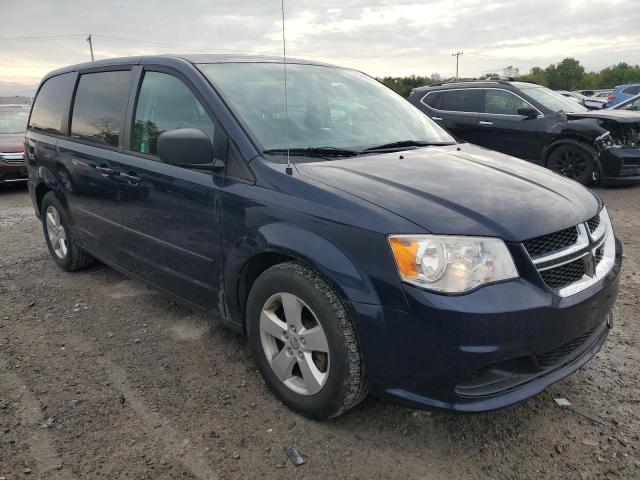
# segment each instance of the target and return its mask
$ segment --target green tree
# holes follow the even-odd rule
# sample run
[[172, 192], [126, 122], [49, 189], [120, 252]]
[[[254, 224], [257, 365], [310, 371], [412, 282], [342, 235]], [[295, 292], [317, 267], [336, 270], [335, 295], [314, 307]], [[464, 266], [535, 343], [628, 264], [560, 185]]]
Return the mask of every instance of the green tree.
[[547, 86], [548, 82], [547, 75], [545, 70], [539, 67], [533, 67], [528, 74], [523, 76], [519, 77], [520, 80], [533, 82], [538, 84]]
[[581, 87], [585, 73], [584, 67], [580, 63], [579, 61], [572, 58], [566, 58], [556, 65], [549, 65], [545, 71], [547, 75], [548, 82], [548, 86], [553, 89], [560, 90], [573, 90]]
[[418, 87], [432, 84], [433, 82], [431, 78], [420, 76], [412, 75], [408, 77], [393, 77], [389, 76], [377, 79], [382, 83], [393, 90], [397, 93], [406, 98], [410, 95], [412, 89]]

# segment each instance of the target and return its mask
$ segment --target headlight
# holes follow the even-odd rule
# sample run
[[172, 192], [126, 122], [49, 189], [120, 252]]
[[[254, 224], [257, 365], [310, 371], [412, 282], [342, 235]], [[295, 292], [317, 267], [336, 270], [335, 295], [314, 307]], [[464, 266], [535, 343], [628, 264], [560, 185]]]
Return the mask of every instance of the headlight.
[[430, 290], [447, 293], [463, 293], [484, 284], [497, 282], [519, 277], [511, 255], [504, 242], [498, 238], [428, 235], [390, 235], [389, 241], [402, 281]]

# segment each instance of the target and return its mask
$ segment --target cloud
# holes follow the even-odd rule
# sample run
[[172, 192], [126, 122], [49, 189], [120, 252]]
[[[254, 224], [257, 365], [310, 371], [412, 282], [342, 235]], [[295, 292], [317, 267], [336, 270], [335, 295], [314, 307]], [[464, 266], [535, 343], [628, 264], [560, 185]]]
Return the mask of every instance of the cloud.
[[[513, 65], [524, 71], [535, 65], [545, 66], [568, 56], [576, 57], [588, 68], [597, 69], [620, 62], [640, 63], [640, 36], [637, 32], [640, 11], [619, 0], [571, 0], [567, 2], [552, 0], [442, 0], [421, 2], [401, 0], [391, 3], [386, 0], [286, 0], [288, 53], [292, 56], [321, 60], [357, 68], [375, 75], [429, 74], [435, 72], [450, 76], [456, 65], [450, 53], [460, 50], [465, 52], [461, 59], [461, 75], [471, 76]], [[86, 34], [93, 33], [96, 58], [161, 53], [230, 52], [280, 55], [282, 51], [280, 0], [183, 0], [179, 2], [164, 0], [110, 1], [34, 0], [30, 2], [15, 2], [3, 7], [3, 28], [0, 34], [0, 81], [34, 85], [46, 72], [58, 67], [90, 60]]]

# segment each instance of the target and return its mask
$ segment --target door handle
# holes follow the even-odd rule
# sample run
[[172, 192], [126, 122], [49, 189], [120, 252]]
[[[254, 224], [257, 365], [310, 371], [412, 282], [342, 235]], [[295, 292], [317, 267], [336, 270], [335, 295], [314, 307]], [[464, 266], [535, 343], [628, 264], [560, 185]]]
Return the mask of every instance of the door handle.
[[135, 186], [143, 180], [139, 177], [132, 173], [129, 173], [119, 172], [119, 176], [123, 179], [127, 181], [131, 186]]
[[489, 121], [478, 121], [479, 125], [489, 126], [494, 124], [492, 123], [494, 122]]
[[96, 169], [100, 174], [106, 177], [111, 176], [114, 172], [114, 170], [108, 167], [101, 166], [97, 166]]
[[431, 116], [432, 120], [436, 121], [440, 121], [444, 120], [440, 117], [432, 117]]

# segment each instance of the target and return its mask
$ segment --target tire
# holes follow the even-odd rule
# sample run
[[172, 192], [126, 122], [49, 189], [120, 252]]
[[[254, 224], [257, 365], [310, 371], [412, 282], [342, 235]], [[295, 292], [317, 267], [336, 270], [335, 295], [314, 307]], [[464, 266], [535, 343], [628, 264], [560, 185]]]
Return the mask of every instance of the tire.
[[[366, 380], [363, 362], [353, 325], [343, 304], [331, 287], [311, 269], [297, 262], [288, 262], [274, 266], [262, 273], [254, 283], [248, 296], [246, 321], [249, 346], [258, 368], [269, 387], [282, 402], [294, 411], [313, 419], [325, 419], [339, 416], [357, 405], [366, 395]], [[285, 304], [288, 312], [296, 312], [300, 309], [299, 315], [285, 315]], [[324, 335], [325, 344], [320, 333]]]
[[49, 251], [54, 261], [63, 269], [67, 271], [72, 271], [84, 269], [94, 263], [94, 258], [80, 248], [73, 238], [68, 217], [64, 208], [55, 196], [53, 192], [48, 192], [44, 197], [41, 204], [41, 215], [44, 234]]
[[590, 185], [594, 180], [594, 172], [596, 172], [596, 155], [594, 150], [590, 146], [577, 143], [571, 143], [561, 144], [551, 152], [547, 160], [547, 167], [553, 171], [576, 181], [584, 185]]

